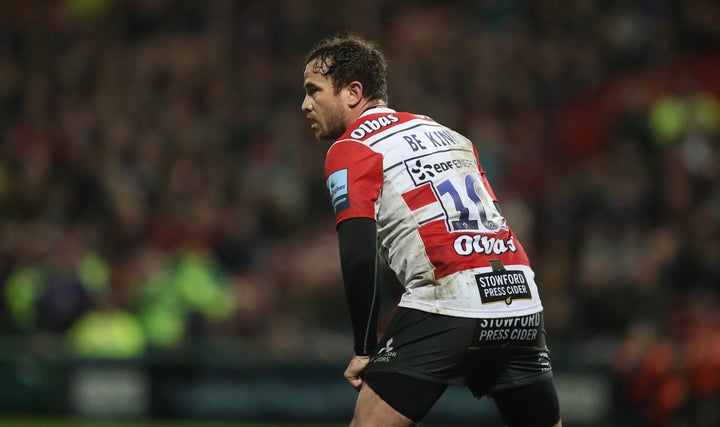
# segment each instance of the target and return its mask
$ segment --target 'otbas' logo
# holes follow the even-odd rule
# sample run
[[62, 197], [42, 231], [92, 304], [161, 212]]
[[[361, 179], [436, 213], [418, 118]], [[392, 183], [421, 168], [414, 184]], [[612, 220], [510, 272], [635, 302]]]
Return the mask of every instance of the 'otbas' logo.
[[492, 237], [477, 234], [479, 235], [462, 235], [456, 238], [454, 242], [454, 249], [457, 254], [464, 256], [470, 255], [474, 253], [478, 254], [493, 255], [500, 255], [509, 251], [516, 253], [517, 249], [513, 238], [507, 239]]
[[389, 114], [378, 118], [366, 120], [350, 133], [350, 136], [355, 139], [361, 139], [370, 134], [384, 127], [389, 126], [394, 123], [400, 122], [398, 118], [392, 114]]

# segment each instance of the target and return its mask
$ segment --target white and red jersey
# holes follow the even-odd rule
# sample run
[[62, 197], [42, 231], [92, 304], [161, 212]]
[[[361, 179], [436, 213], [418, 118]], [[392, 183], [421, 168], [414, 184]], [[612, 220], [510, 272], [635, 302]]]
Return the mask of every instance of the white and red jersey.
[[475, 318], [517, 316], [540, 312], [542, 307], [533, 272], [524, 250], [494, 203], [496, 198], [482, 170], [476, 150], [468, 138], [426, 117], [381, 107], [368, 110], [329, 148], [326, 159], [325, 176], [335, 212], [337, 224], [349, 218], [364, 217], [374, 219], [377, 224], [379, 253], [406, 289], [398, 305], [434, 313]]

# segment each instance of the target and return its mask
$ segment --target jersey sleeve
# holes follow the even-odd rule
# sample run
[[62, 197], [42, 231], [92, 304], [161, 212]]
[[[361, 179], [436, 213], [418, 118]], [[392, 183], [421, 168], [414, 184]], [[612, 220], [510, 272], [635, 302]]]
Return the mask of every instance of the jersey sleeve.
[[330, 195], [337, 225], [346, 219], [362, 217], [375, 219], [375, 203], [379, 196], [383, 181], [383, 167], [382, 156], [363, 144], [356, 141], [339, 141], [331, 146], [326, 157], [325, 168], [325, 178]]

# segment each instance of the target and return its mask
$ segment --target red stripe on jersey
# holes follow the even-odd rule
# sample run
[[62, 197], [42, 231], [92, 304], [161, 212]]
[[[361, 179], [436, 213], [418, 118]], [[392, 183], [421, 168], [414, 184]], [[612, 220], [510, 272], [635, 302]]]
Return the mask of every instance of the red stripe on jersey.
[[349, 140], [335, 142], [328, 151], [325, 164], [325, 179], [327, 180], [332, 173], [347, 168], [347, 198], [349, 203], [348, 207], [336, 213], [336, 225], [349, 218], [362, 217], [375, 219], [375, 203], [379, 196], [383, 181], [383, 163], [381, 155], [360, 142]]
[[[435, 277], [438, 279], [463, 270], [490, 266], [489, 259], [500, 259], [506, 265], [523, 265], [530, 266], [527, 256], [523, 248], [511, 232], [505, 229], [495, 234], [448, 233], [445, 222], [441, 220], [428, 223], [418, 229], [423, 242], [430, 242], [434, 244], [426, 244], [427, 255], [435, 268]], [[509, 248], [508, 241], [512, 241], [515, 249], [514, 251]], [[458, 254], [458, 248], [462, 252]], [[503, 243], [498, 243], [499, 239]]]
[[438, 201], [429, 183], [426, 184], [421, 186], [407, 192], [402, 195], [403, 198], [411, 211], [413, 211], [422, 207]]

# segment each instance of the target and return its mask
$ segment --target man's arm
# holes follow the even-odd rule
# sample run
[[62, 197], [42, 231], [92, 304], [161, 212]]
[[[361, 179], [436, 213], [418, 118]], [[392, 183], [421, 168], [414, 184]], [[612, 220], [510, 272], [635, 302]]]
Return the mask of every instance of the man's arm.
[[377, 319], [380, 306], [380, 287], [376, 280], [377, 260], [377, 248], [376, 244], [377, 232], [375, 221], [369, 218], [351, 218], [340, 223], [337, 229], [338, 234], [341, 266], [354, 339], [354, 351], [356, 356], [369, 356], [377, 344]]

